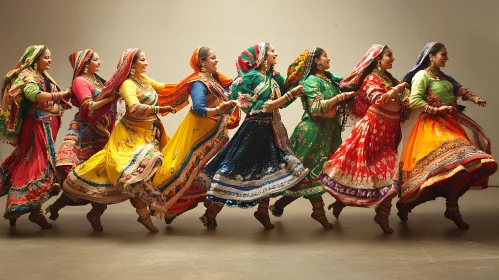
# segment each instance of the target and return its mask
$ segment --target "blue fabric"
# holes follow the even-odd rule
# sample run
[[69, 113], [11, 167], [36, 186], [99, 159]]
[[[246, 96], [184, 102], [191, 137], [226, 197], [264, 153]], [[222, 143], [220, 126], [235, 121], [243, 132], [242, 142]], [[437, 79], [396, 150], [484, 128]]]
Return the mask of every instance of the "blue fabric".
[[202, 177], [209, 178], [207, 183], [208, 193], [208, 199], [219, 203], [242, 208], [254, 207], [263, 199], [279, 196], [287, 189], [299, 182], [308, 172], [300, 161], [290, 152], [282, 150], [276, 145], [276, 137], [272, 123], [272, 113], [258, 113], [253, 115], [248, 115], [234, 136], [229, 142], [205, 168]]
[[[410, 87], [412, 83], [412, 79], [417, 72], [421, 70], [424, 70], [422, 66], [422, 65], [425, 60], [428, 56], [429, 56], [431, 48], [438, 42], [430, 42], [425, 45], [425, 46], [421, 52], [418, 59], [416, 63], [406, 74], [403, 79], [403, 83], [404, 82], [408, 83], [409, 87]], [[447, 80], [452, 83], [453, 87], [454, 87], [453, 92], [456, 96], [462, 85], [455, 80], [455, 79], [450, 76], [446, 75]]]
[[195, 81], [197, 82], [193, 82], [190, 86], [190, 91], [193, 104], [193, 110], [195, 114], [201, 117], [206, 117], [207, 115], [206, 100], [206, 95], [208, 94], [208, 90], [203, 82], [199, 81]]

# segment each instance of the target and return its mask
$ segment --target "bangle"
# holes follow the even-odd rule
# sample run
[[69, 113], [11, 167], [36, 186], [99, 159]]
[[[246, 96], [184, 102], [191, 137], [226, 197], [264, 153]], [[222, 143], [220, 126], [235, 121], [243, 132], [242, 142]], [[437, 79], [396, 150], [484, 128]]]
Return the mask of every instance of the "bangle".
[[152, 111], [155, 115], [156, 114], [159, 112], [159, 106], [151, 106]]
[[221, 106], [216, 106], [216, 109], [219, 115], [223, 115], [222, 114], [220, 107]]
[[294, 98], [290, 95], [293, 95], [289, 92], [290, 91], [286, 92], [284, 96], [286, 97], [288, 101], [290, 101]]

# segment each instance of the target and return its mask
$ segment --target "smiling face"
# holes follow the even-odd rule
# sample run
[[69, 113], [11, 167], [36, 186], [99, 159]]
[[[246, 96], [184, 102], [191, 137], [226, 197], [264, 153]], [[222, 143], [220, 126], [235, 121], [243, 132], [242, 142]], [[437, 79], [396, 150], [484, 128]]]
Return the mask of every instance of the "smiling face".
[[216, 54], [213, 50], [210, 50], [208, 55], [205, 60], [202, 60], [201, 62], [204, 67], [206, 73], [214, 74], [217, 70], [217, 66], [218, 62]]
[[141, 52], [138, 56], [136, 61], [133, 65], [133, 67], [138, 75], [146, 73], [146, 68], [147, 70], [148, 63], [146, 59], [146, 56], [144, 52]]
[[377, 58], [378, 64], [381, 68], [383, 70], [385, 70], [393, 68], [393, 63], [395, 60], [393, 53], [390, 48], [386, 48], [381, 57], [379, 58], [380, 57]]
[[86, 66], [87, 74], [93, 74], [101, 70], [100, 69], [101, 62], [98, 54], [94, 52], [92, 56]]
[[322, 70], [326, 70], [330, 68], [330, 60], [328, 57], [327, 53], [324, 51], [318, 58], [314, 58], [315, 63], [317, 64], [318, 68], [321, 68]]
[[37, 70], [41, 72], [46, 71], [50, 69], [50, 65], [52, 61], [51, 56], [50, 50], [47, 48], [45, 48], [35, 62], [36, 62], [37, 66]]
[[266, 60], [267, 64], [267, 67], [271, 67], [271, 66], [276, 64], [277, 63], [277, 59], [278, 53], [277, 53], [272, 45], [270, 45], [267, 50], [264, 60]]
[[430, 59], [433, 59], [433, 62], [434, 66], [439, 68], [447, 66], [446, 65], [446, 63], [449, 59], [447, 50], [445, 46], [444, 46], [440, 48], [440, 49], [435, 55], [431, 54], [429, 55]]

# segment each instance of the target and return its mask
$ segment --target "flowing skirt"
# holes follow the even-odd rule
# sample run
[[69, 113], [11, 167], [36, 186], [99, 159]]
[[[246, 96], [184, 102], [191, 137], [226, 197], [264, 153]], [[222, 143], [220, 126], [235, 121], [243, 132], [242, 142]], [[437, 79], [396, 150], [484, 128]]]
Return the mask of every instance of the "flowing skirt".
[[341, 127], [337, 118], [328, 119], [319, 117], [315, 120], [308, 119], [299, 123], [290, 138], [290, 144], [293, 152], [303, 164], [310, 171], [306, 177], [295, 186], [285, 191], [283, 195], [286, 196], [303, 197], [310, 199], [321, 196], [325, 191], [319, 177], [324, 165], [337, 149], [341, 143]]
[[245, 208], [254, 207], [263, 199], [281, 195], [285, 190], [295, 185], [307, 175], [308, 171], [291, 151], [286, 130], [280, 119], [279, 111], [271, 113], [260, 113], [247, 116], [235, 135], [216, 157], [207, 165], [200, 178], [208, 188], [208, 199], [231, 206]]
[[327, 191], [338, 200], [349, 206], [370, 207], [376, 206], [387, 197], [396, 195], [399, 191], [397, 163], [397, 148], [401, 139], [400, 118], [400, 113], [387, 111], [377, 107], [371, 106], [364, 117], [357, 123], [349, 136], [325, 165], [321, 176], [321, 180]]
[[207, 187], [195, 180], [205, 166], [223, 147], [228, 142], [229, 138], [227, 131], [227, 125], [231, 115], [225, 115], [217, 120], [210, 118], [196, 116], [193, 112], [189, 112], [175, 133], [170, 141], [163, 150], [164, 159], [161, 167], [156, 173], [152, 182], [153, 186], [161, 191], [166, 200], [166, 217], [172, 218], [179, 215], [184, 212], [197, 206], [198, 203], [204, 201], [207, 194]]
[[22, 214], [30, 212], [39, 207], [51, 197], [59, 192], [60, 187], [56, 184], [59, 180], [55, 167], [55, 151], [54, 144], [61, 122], [61, 118], [56, 116], [51, 116], [41, 112], [37, 112], [33, 114], [28, 114], [23, 121], [19, 136], [19, 142], [10, 156], [4, 162], [0, 168], [0, 196], [7, 195], [7, 200], [5, 218], [15, 218]]
[[443, 115], [445, 116], [422, 114], [419, 118], [411, 133], [402, 155], [400, 164], [401, 174], [401, 196], [397, 204], [416, 202], [421, 199], [427, 200], [434, 199], [442, 193], [439, 188], [444, 186], [446, 181], [459, 173], [463, 175], [458, 184], [447, 186], [455, 189], [461, 195], [477, 182], [481, 182], [497, 170], [498, 165], [491, 155], [479, 149], [469, 138], [459, 120], [465, 120], [470, 119], [461, 113], [454, 115]]
[[109, 138], [107, 135], [103, 135], [96, 132], [92, 125], [89, 124], [81, 119], [77, 118], [71, 121], [68, 131], [63, 141], [63, 143], [56, 157], [56, 166], [61, 175], [65, 178], [70, 171], [78, 165], [82, 164], [84, 162], [97, 152], [103, 149]]
[[134, 120], [125, 115], [114, 129], [106, 146], [85, 162], [74, 169], [70, 172], [63, 186], [65, 192], [72, 198], [82, 199], [103, 204], [109, 204], [118, 203], [130, 198], [138, 197], [148, 204], [152, 210], [161, 210], [165, 202], [160, 192], [152, 186], [151, 179], [162, 162], [163, 157], [161, 150], [169, 140], [159, 120], [154, 121]]

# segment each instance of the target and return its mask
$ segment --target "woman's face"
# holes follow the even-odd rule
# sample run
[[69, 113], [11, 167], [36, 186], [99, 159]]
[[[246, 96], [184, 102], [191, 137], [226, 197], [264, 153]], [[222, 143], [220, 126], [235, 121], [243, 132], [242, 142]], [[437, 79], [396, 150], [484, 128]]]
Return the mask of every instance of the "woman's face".
[[205, 61], [202, 62], [204, 66], [206, 73], [210, 73], [211, 74], [216, 72], [217, 70], [217, 66], [218, 62], [216, 54], [213, 50], [210, 50], [209, 54]]
[[42, 52], [36, 61], [37, 66], [37, 70], [41, 72], [46, 71], [50, 69], [50, 65], [52, 61], [51, 56], [50, 50], [47, 48]]
[[318, 58], [316, 58], [314, 59], [316, 64], [317, 64], [318, 68], [322, 68], [322, 70], [326, 70], [330, 68], [330, 60], [326, 52], [322, 52], [324, 53]]
[[267, 66], [269, 67], [276, 64], [277, 63], [277, 59], [278, 53], [274, 51], [276, 50], [274, 48], [271, 44], [268, 49], [266, 53], [265, 59], [267, 62]]
[[100, 69], [101, 62], [98, 54], [94, 52], [87, 65], [87, 74], [93, 74], [101, 70]]
[[142, 74], [146, 73], [146, 69], [148, 65], [148, 63], [146, 59], [146, 56], [144, 52], [141, 52], [138, 57], [137, 61], [133, 64], [133, 66], [136, 72], [136, 74]]
[[441, 48], [436, 55], [434, 55], [430, 54], [430, 59], [433, 59], [433, 63], [435, 67], [441, 68], [446, 66], [446, 62], [449, 60], [448, 55], [448, 53], [446, 48], [445, 46]]
[[382, 57], [377, 59], [379, 64], [378, 64], [381, 68], [382, 70], [386, 70], [394, 68], [393, 67], [393, 63], [395, 60], [393, 53], [391, 50], [392, 49], [387, 48], [383, 53]]

